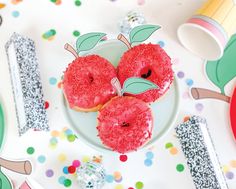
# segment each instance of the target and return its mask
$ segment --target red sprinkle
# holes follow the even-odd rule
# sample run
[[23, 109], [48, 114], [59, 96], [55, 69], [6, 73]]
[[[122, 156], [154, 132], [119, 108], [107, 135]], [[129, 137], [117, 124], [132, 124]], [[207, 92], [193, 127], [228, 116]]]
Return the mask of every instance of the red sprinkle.
[[68, 172], [71, 174], [75, 173], [76, 169], [77, 168], [73, 166], [69, 166], [68, 168]]
[[45, 101], [45, 109], [48, 109], [49, 107], [49, 102], [47, 101]]
[[128, 158], [127, 155], [120, 155], [120, 161], [125, 162], [126, 162]]

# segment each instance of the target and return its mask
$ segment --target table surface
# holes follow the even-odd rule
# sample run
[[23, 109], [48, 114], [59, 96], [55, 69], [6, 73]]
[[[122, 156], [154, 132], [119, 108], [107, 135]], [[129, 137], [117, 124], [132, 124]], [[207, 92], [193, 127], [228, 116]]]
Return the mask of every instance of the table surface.
[[[9, 0], [0, 0], [0, 4], [4, 2], [7, 6], [0, 10], [0, 14], [3, 18], [3, 22], [0, 28], [0, 90], [1, 100], [5, 108], [7, 132], [4, 145], [1, 151], [1, 157], [12, 159], [28, 159], [33, 162], [34, 170], [31, 177], [45, 188], [66, 188], [57, 181], [62, 175], [72, 181], [70, 188], [78, 188], [75, 176], [63, 173], [63, 167], [68, 166], [75, 160], [85, 162], [92, 158], [102, 156], [102, 161], [107, 173], [111, 176], [108, 177], [104, 188], [135, 188], [136, 182], [142, 182], [145, 188], [149, 189], [156, 188], [168, 189], [175, 188], [195, 188], [179, 143], [174, 131], [174, 126], [182, 122], [185, 116], [192, 115], [199, 115], [205, 117], [209, 125], [209, 129], [218, 155], [224, 171], [229, 188], [236, 188], [236, 170], [235, 166], [236, 154], [235, 142], [231, 132], [229, 120], [229, 107], [227, 103], [216, 100], [193, 100], [188, 93], [191, 86], [200, 87], [220, 91], [209, 80], [204, 73], [205, 61], [185, 50], [178, 41], [176, 33], [178, 26], [191, 16], [194, 12], [204, 1], [174, 0], [163, 1], [159, 0], [112, 0], [81, 0], [82, 5], [76, 6], [73, 0], [62, 0], [61, 4], [57, 5], [49, 0], [25, 0], [15, 5]], [[180, 86], [180, 111], [176, 122], [168, 134], [157, 142], [150, 148], [127, 154], [127, 159], [124, 163], [120, 159], [120, 154], [99, 152], [83, 143], [78, 134], [76, 141], [69, 141], [62, 130], [70, 129], [74, 132], [64, 114], [62, 108], [61, 91], [58, 87], [60, 78], [68, 63], [74, 58], [62, 49], [66, 41], [75, 45], [76, 37], [72, 34], [76, 29], [82, 34], [93, 31], [98, 31], [108, 33], [108, 38], [114, 38], [119, 32], [118, 23], [129, 10], [137, 10], [143, 13], [148, 23], [161, 25], [162, 29], [155, 33], [150, 40], [154, 43], [160, 43], [170, 56], [172, 60], [175, 73], [183, 72], [183, 77], [178, 77], [178, 82]], [[34, 39], [36, 43], [39, 64], [45, 99], [49, 104], [47, 111], [51, 132], [38, 132], [30, 131], [21, 137], [18, 136], [16, 117], [8, 67], [4, 45], [14, 31]], [[24, 181], [25, 176], [2, 169], [11, 178], [17, 187]], [[51, 29], [56, 29], [56, 36], [51, 40], [42, 39], [42, 34]], [[226, 87], [226, 94], [230, 95], [236, 82], [232, 80]], [[33, 147], [35, 150], [33, 154], [27, 154], [27, 147]], [[184, 170], [179, 172], [176, 168], [178, 164], [184, 165]], [[166, 149], [166, 143], [171, 143], [174, 147]], [[48, 174], [50, 170], [54, 173], [50, 178]], [[121, 173], [122, 179], [118, 178]]]

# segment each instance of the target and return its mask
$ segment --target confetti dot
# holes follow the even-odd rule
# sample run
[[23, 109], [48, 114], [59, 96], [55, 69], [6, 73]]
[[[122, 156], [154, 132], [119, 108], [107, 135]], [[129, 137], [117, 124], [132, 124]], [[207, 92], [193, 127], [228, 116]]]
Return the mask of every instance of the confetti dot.
[[68, 135], [67, 138], [69, 142], [74, 142], [76, 138], [76, 136], [74, 135]]
[[128, 158], [127, 155], [120, 155], [119, 159], [120, 159], [121, 162], [126, 162]]
[[184, 170], [184, 165], [183, 164], [179, 164], [176, 166], [176, 170], [179, 172], [183, 172]]
[[49, 102], [47, 101], [45, 101], [44, 108], [47, 109], [49, 108]]
[[153, 159], [154, 155], [153, 152], [150, 151], [146, 153], [147, 160], [148, 159]]
[[137, 1], [138, 5], [144, 5], [145, 4], [145, 0], [139, 0]]
[[50, 29], [50, 30], [45, 32], [42, 36], [43, 39], [50, 40], [54, 39], [54, 37], [56, 34], [56, 30], [54, 29]]
[[27, 149], [27, 153], [30, 155], [34, 154], [35, 150], [33, 147], [28, 147]]
[[114, 181], [114, 177], [111, 175], [106, 175], [105, 178], [106, 182], [111, 183]]
[[53, 150], [56, 149], [57, 145], [58, 144], [49, 144], [49, 148]]
[[185, 75], [183, 71], [179, 71], [177, 74], [177, 77], [181, 79], [184, 78]]
[[7, 4], [0, 3], [0, 9], [4, 8], [6, 5]]
[[54, 137], [53, 136], [50, 140], [50, 144], [55, 145], [58, 143], [58, 139]]
[[82, 161], [84, 163], [86, 163], [90, 161], [90, 157], [88, 156], [83, 156]]
[[68, 137], [68, 135], [72, 135], [73, 134], [72, 130], [68, 129], [64, 131], [66, 132], [65, 133]]
[[173, 145], [171, 142], [169, 142], [165, 144], [165, 148], [168, 149], [174, 146]]
[[189, 121], [190, 117], [191, 116], [185, 116], [183, 120], [185, 122]]
[[54, 173], [53, 170], [50, 169], [46, 171], [46, 176], [49, 177], [53, 177]]
[[149, 167], [150, 166], [152, 165], [152, 160], [150, 159], [146, 159], [144, 162], [145, 166]]
[[117, 171], [115, 172], [114, 173], [114, 178], [116, 179], [120, 179], [121, 177], [121, 173]]
[[19, 17], [20, 13], [17, 11], [13, 11], [12, 14], [12, 16], [16, 18]]
[[170, 149], [170, 153], [173, 155], [176, 155], [178, 152], [177, 148], [173, 147]]
[[136, 189], [141, 189], [145, 186], [144, 185], [141, 181], [138, 181], [138, 183], [137, 181], [135, 185]]
[[226, 178], [231, 180], [232, 179], [234, 178], [234, 173], [229, 171], [230, 172], [227, 172], [225, 176], [226, 176]]
[[119, 184], [120, 185], [116, 185], [115, 188], [116, 189], [124, 189], [123, 185]]
[[76, 0], [75, 3], [76, 6], [81, 6], [81, 4], [82, 4], [80, 0]]
[[165, 45], [165, 43], [163, 41], [159, 41], [158, 43], [162, 49]]
[[54, 129], [51, 133], [51, 136], [54, 137], [59, 137], [60, 133], [59, 131], [55, 130]]
[[186, 79], [185, 81], [186, 83], [189, 87], [193, 85], [193, 80], [191, 79]]
[[196, 110], [200, 112], [202, 111], [204, 107], [203, 104], [199, 103], [198, 102], [195, 106]]
[[230, 160], [230, 166], [234, 168], [236, 168], [236, 160], [232, 160], [231, 162]]
[[64, 84], [60, 81], [57, 85], [57, 86], [60, 90], [62, 88], [62, 84]]
[[120, 179], [116, 179], [114, 180], [118, 183], [122, 182], [123, 178], [121, 176]]
[[80, 32], [76, 30], [73, 32], [73, 35], [76, 37], [80, 36]]
[[74, 160], [72, 164], [74, 167], [78, 168], [81, 164], [79, 160]]
[[59, 177], [58, 181], [59, 183], [64, 185], [64, 183], [66, 179], [64, 176], [60, 176], [62, 177]]
[[38, 158], [38, 162], [40, 163], [44, 163], [46, 161], [46, 157], [44, 155], [40, 155]]
[[73, 182], [69, 179], [65, 179], [67, 180], [64, 180], [64, 186], [66, 187], [70, 187], [72, 183]]
[[133, 187], [129, 187], [128, 189], [135, 189]]
[[68, 172], [71, 174], [75, 173], [76, 169], [77, 168], [73, 166], [69, 166], [68, 168]]
[[229, 171], [231, 169], [226, 165], [225, 164], [222, 168], [223, 172], [225, 173]]
[[68, 167], [65, 166], [63, 169], [63, 172], [64, 174], [68, 174], [69, 172]]
[[57, 79], [55, 77], [51, 77], [50, 79], [49, 77], [49, 82], [51, 85], [55, 85], [57, 83]]
[[62, 153], [58, 155], [58, 160], [61, 162], [63, 162], [67, 159], [65, 154]]

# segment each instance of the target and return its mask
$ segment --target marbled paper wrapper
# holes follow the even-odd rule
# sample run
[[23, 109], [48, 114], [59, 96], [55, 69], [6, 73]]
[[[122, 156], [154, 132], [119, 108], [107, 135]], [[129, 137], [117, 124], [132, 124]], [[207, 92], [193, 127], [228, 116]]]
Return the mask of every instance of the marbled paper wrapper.
[[44, 104], [42, 87], [36, 54], [34, 41], [26, 37], [24, 37], [18, 34], [14, 33], [6, 45], [6, 50], [8, 58], [9, 67], [11, 79], [17, 117], [19, 135], [24, 134], [27, 130], [32, 129], [40, 131], [43, 130], [49, 130], [48, 122], [45, 107], [44, 109]]
[[222, 172], [221, 167], [210, 136], [207, 126], [206, 119], [196, 116], [192, 116], [188, 121], [181, 124], [176, 127], [177, 138], [179, 138], [182, 150], [187, 160], [187, 163], [195, 185], [197, 189], [228, 189], [226, 181]]

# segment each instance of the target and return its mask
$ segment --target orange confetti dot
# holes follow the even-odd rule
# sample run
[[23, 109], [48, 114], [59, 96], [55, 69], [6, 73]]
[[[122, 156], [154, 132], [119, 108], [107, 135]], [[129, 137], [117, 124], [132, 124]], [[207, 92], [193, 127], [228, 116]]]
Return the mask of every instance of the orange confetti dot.
[[23, 1], [24, 0], [12, 0], [11, 3], [15, 5], [17, 5], [19, 3]]
[[55, 130], [51, 132], [51, 136], [55, 137], [59, 137], [60, 136], [60, 132], [56, 130]]
[[60, 90], [62, 87], [62, 81], [58, 83], [57, 86]]
[[57, 5], [59, 5], [63, 2], [61, 0], [57, 0], [55, 3]]
[[172, 155], [176, 155], [178, 153], [178, 149], [176, 147], [172, 147], [170, 150], [170, 152]]
[[184, 122], [187, 122], [190, 118], [190, 116], [185, 116], [184, 118]]
[[121, 178], [122, 177], [120, 172], [116, 171], [115, 173], [114, 171], [114, 176], [115, 180], [120, 180]]
[[234, 168], [236, 168], [236, 160], [232, 160], [231, 162], [230, 160], [230, 166]]
[[7, 4], [0, 3], [0, 9], [4, 8], [6, 5]]

